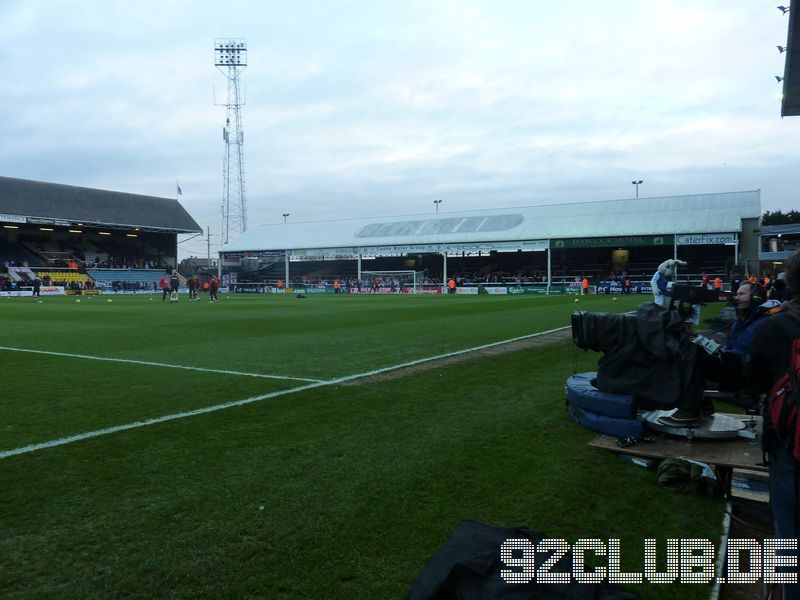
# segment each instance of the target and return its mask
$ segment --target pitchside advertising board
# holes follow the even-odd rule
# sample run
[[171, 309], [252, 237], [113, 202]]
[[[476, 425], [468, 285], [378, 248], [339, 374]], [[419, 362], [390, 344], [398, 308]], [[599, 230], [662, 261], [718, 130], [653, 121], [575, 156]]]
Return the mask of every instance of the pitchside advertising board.
[[[568, 291], [562, 290], [560, 286], [551, 286], [548, 291], [546, 284], [542, 285], [541, 284], [536, 286], [515, 286], [507, 288], [507, 293], [511, 295], [540, 295], [544, 294], [551, 295], [555, 295], [564, 293], [568, 293]], [[566, 290], [570, 290], [569, 286]]]
[[504, 295], [508, 293], [508, 288], [504, 286], [490, 287], [483, 287], [470, 286], [466, 287], [456, 287], [456, 294], [465, 294], [472, 295], [483, 294]]
[[[387, 295], [392, 294], [429, 294], [437, 295], [442, 293], [442, 288], [439, 286], [417, 286], [416, 290], [409, 286], [404, 286], [401, 290], [397, 288], [385, 287], [373, 288], [367, 284], [361, 287], [362, 288], [341, 286], [341, 294], [383, 294]], [[313, 294], [333, 294], [335, 293], [332, 285], [328, 284], [324, 286], [309, 286], [302, 288], [285, 288], [284, 292], [288, 294], [300, 293]], [[279, 289], [277, 293], [281, 293]]]
[[[613, 281], [615, 282], [600, 282], [596, 287], [596, 294], [610, 294], [619, 295], [624, 293], [624, 287], [622, 283]], [[632, 281], [631, 284], [630, 292], [636, 294], [651, 294], [652, 290], [651, 283], [642, 281]]]
[[[31, 297], [33, 294], [33, 287], [24, 287], [20, 289], [12, 291], [4, 291], [0, 292], [0, 297]], [[64, 287], [60, 286], [41, 286], [40, 291], [40, 296], [49, 296], [64, 295], [65, 291]]]

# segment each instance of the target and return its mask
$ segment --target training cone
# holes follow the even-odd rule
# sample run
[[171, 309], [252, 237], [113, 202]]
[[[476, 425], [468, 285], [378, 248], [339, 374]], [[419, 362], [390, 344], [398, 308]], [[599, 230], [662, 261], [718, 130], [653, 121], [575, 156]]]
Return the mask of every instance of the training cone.
[[79, 303], [80, 303], [80, 299], [76, 299], [76, 302]]
[[578, 297], [577, 299], [576, 297], [574, 300], [575, 303], [578, 303], [579, 301]]

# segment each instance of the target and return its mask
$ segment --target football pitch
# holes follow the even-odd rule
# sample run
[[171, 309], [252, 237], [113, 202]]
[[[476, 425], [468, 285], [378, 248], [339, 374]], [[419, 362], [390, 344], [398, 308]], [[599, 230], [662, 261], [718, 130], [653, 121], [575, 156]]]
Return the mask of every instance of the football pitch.
[[[446, 297], [230, 295], [218, 301], [163, 303], [157, 295], [86, 298], [0, 299], [0, 362], [3, 374], [0, 404], [0, 591], [7, 597], [125, 597], [405, 598], [417, 574], [462, 518], [544, 531], [548, 537], [622, 539], [627, 570], [641, 571], [643, 538], [718, 538], [723, 506], [719, 500], [673, 493], [657, 485], [654, 474], [586, 446], [593, 434], [569, 421], [564, 408], [564, 381], [575, 370], [593, 370], [599, 354], [576, 352], [568, 337], [569, 315], [574, 309], [621, 312], [634, 309], [646, 297], [573, 297], [462, 296]], [[635, 586], [640, 597], [706, 597], [706, 585]]]

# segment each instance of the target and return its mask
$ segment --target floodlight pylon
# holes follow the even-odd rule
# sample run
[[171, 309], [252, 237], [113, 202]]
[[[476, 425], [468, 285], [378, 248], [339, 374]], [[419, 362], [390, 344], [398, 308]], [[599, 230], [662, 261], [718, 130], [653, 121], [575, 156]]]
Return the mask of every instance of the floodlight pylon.
[[247, 45], [245, 39], [217, 39], [214, 44], [215, 56], [215, 66], [226, 76], [227, 85], [226, 116], [226, 121], [222, 131], [225, 148], [223, 162], [222, 244], [228, 243], [236, 234], [246, 231], [247, 225], [244, 160], [243, 155], [244, 136], [242, 127], [241, 110], [245, 103], [241, 99], [239, 82], [241, 73], [247, 65]]

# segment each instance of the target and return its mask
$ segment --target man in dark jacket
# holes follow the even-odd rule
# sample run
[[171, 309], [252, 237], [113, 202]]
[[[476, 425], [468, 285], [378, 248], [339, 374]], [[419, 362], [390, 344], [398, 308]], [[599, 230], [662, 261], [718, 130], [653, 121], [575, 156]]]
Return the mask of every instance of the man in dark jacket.
[[[751, 386], [768, 393], [774, 385], [790, 368], [792, 343], [800, 337], [800, 251], [792, 254], [787, 261], [786, 282], [792, 299], [783, 304], [779, 313], [765, 320], [757, 327], [752, 340], [751, 357], [746, 366], [745, 371]], [[769, 457], [770, 479], [770, 497], [776, 538], [797, 540], [800, 535], [800, 466], [790, 450], [769, 434], [772, 424], [765, 422], [764, 448]], [[784, 584], [784, 599], [797, 600], [800, 596], [800, 584]], [[798, 568], [798, 551], [793, 551], [794, 565], [791, 569], [797, 578]]]
[[766, 316], [763, 311], [758, 310], [759, 306], [766, 300], [766, 292], [760, 284], [747, 282], [741, 284], [734, 297], [737, 318], [732, 327], [725, 351], [739, 355], [743, 359], [749, 355], [753, 336], [757, 326]]

